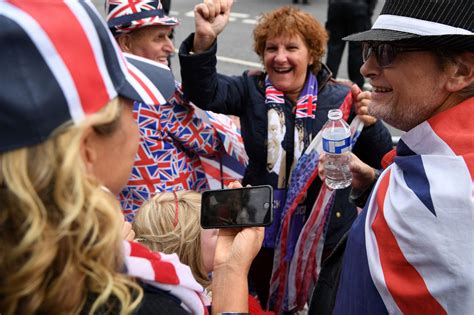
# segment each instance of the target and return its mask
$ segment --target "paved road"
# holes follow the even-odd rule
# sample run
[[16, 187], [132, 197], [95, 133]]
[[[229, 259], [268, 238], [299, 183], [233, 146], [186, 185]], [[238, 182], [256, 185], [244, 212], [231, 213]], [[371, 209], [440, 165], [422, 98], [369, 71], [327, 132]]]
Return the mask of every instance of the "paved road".
[[[268, 11], [277, 7], [290, 4], [292, 0], [235, 0], [232, 12], [231, 21], [219, 38], [218, 43], [219, 46], [218, 51], [219, 58], [218, 67], [219, 71], [226, 74], [241, 74], [245, 69], [261, 67], [259, 59], [252, 49], [252, 30], [260, 13]], [[181, 23], [175, 30], [175, 44], [177, 49], [183, 39], [194, 30], [193, 9], [196, 4], [202, 2], [199, 0], [172, 0], [171, 11], [171, 15], [180, 19]], [[311, 4], [307, 5], [298, 4], [300, 8], [310, 13], [317, 18], [323, 25], [326, 19], [327, 6], [327, 0], [310, 0]], [[343, 56], [340, 72], [340, 78], [347, 78], [346, 56]], [[94, 2], [101, 11], [103, 11], [103, 0], [95, 0]], [[172, 60], [172, 68], [178, 70], [179, 68], [177, 57]], [[179, 71], [173, 71], [179, 80]]]
[[[252, 31], [258, 17], [262, 13], [273, 9], [280, 6], [291, 4], [292, 0], [234, 0], [232, 12], [231, 21], [218, 39], [218, 71], [225, 74], [234, 75], [240, 75], [244, 70], [261, 67], [261, 64], [259, 59], [252, 49]], [[174, 41], [177, 49], [183, 39], [194, 31], [193, 7], [203, 0], [172, 0], [170, 15], [174, 16], [180, 19], [180, 24], [175, 30], [175, 37]], [[306, 5], [298, 4], [300, 8], [310, 13], [317, 18], [320, 22], [324, 24], [326, 20], [328, 0], [309, 0], [310, 4]], [[344, 53], [339, 72], [340, 78], [347, 78], [347, 54]], [[176, 78], [180, 81], [179, 64], [177, 58], [172, 58], [172, 68]], [[382, 7], [384, 0], [380, 0], [373, 16], [377, 16]], [[95, 0], [94, 2], [101, 12], [103, 12], [103, 0]], [[391, 128], [392, 135], [398, 136], [402, 132]]]
[[[220, 36], [218, 42], [218, 54], [221, 58], [218, 63], [218, 70], [223, 73], [232, 74], [241, 74], [243, 70], [250, 68], [255, 68], [260, 66], [260, 60], [253, 51], [252, 31], [258, 17], [262, 13], [273, 9], [277, 7], [290, 4], [292, 0], [236, 0], [233, 5], [231, 21], [225, 30]], [[172, 0], [171, 13], [181, 20], [181, 24], [176, 30], [176, 41], [177, 45], [191, 32], [194, 30], [194, 24], [192, 11], [195, 4], [201, 2], [196, 0]], [[300, 8], [310, 13], [314, 16], [322, 23], [326, 22], [327, 6], [327, 0], [311, 0], [309, 5], [299, 5]], [[347, 72], [346, 67], [341, 65], [340, 77], [347, 77]], [[173, 60], [173, 65], [176, 70], [177, 62]], [[344, 55], [343, 64], [344, 66], [347, 58]]]

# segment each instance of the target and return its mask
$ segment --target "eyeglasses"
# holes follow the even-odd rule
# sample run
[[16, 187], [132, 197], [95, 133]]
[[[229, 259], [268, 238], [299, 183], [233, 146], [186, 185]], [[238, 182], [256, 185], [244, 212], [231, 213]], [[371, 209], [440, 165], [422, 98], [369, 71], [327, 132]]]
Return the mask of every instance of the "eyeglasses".
[[369, 59], [372, 54], [374, 54], [377, 62], [380, 67], [384, 68], [389, 66], [395, 61], [397, 54], [403, 52], [407, 52], [426, 51], [426, 48], [406, 47], [395, 46], [391, 44], [386, 43], [376, 44], [368, 42], [364, 42], [362, 46], [363, 50], [363, 61], [365, 62]]

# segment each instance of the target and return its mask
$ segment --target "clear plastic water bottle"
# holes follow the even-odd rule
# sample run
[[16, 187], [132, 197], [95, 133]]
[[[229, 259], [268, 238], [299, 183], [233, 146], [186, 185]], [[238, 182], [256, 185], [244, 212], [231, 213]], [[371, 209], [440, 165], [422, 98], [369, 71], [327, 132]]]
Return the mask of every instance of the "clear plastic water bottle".
[[349, 168], [351, 145], [351, 133], [349, 125], [344, 121], [342, 111], [338, 109], [329, 110], [328, 116], [328, 120], [323, 127], [322, 136], [323, 150], [327, 155], [326, 161], [324, 167], [327, 186], [333, 189], [340, 189], [348, 187], [351, 183], [352, 179], [352, 175]]

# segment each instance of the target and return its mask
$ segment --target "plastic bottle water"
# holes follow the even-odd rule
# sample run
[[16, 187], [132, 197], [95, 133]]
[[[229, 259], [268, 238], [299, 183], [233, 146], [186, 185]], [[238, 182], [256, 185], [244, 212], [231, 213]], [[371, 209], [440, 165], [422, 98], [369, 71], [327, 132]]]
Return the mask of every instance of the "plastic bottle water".
[[342, 111], [338, 109], [329, 110], [328, 119], [329, 119], [323, 127], [322, 135], [323, 151], [327, 154], [327, 158], [324, 167], [326, 178], [326, 182], [327, 186], [333, 189], [340, 189], [348, 187], [352, 181], [352, 175], [349, 168], [351, 145], [351, 133], [349, 125], [342, 119]]

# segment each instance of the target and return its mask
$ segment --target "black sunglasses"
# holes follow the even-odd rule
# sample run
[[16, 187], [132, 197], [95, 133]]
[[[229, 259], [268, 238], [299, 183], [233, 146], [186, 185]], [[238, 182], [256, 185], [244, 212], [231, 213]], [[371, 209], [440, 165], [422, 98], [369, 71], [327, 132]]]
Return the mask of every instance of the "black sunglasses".
[[379, 66], [383, 68], [391, 65], [395, 61], [397, 54], [403, 52], [407, 52], [426, 51], [426, 48], [408, 47], [395, 46], [391, 44], [385, 43], [376, 44], [369, 42], [364, 42], [362, 45], [363, 61], [366, 62], [373, 53]]

